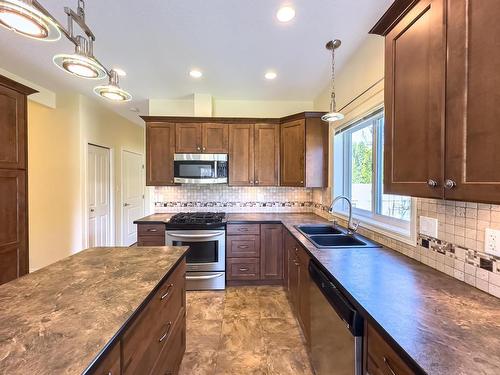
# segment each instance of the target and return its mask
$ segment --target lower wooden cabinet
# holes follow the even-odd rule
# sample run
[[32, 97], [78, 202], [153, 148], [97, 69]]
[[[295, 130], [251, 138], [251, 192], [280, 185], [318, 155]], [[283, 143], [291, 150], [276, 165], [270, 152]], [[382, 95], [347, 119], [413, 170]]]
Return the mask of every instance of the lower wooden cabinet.
[[413, 375], [415, 374], [404, 361], [391, 347], [384, 339], [370, 324], [366, 324], [365, 336], [366, 354], [366, 373], [370, 375]]
[[284, 270], [283, 260], [283, 228], [282, 224], [227, 224], [226, 265], [226, 276], [228, 281], [271, 283], [282, 282]]
[[166, 231], [165, 224], [158, 224], [154, 223], [150, 224], [145, 223], [137, 224], [138, 239], [137, 244], [139, 246], [165, 246], [166, 242]]
[[176, 374], [184, 355], [186, 344], [186, 293], [185, 282], [186, 264], [184, 259], [169, 277], [160, 287], [147, 304], [122, 335], [113, 348], [105, 357], [101, 359], [91, 373], [100, 374]]

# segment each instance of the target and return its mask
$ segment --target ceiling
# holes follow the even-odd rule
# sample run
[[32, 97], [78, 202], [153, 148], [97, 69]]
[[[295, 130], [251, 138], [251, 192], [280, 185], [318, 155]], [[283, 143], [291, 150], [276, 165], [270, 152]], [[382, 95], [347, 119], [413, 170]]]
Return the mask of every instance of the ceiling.
[[[128, 118], [138, 118], [135, 113], [130, 112], [130, 107], [139, 107], [144, 114], [147, 110], [147, 99], [178, 99], [193, 93], [208, 93], [218, 98], [248, 100], [311, 100], [328, 84], [330, 64], [329, 55], [324, 46], [329, 39], [338, 38], [343, 42], [338, 54], [337, 66], [340, 70], [342, 65], [365, 38], [368, 31], [393, 1], [386, 0], [162, 0], [138, 1], [86, 0], [86, 20], [96, 36], [95, 54], [106, 67], [119, 67], [127, 71], [127, 77], [122, 78], [120, 85], [134, 96], [133, 103], [108, 104]], [[52, 43], [34, 41], [0, 28], [0, 67], [54, 91], [73, 90], [90, 96], [95, 82], [80, 79], [61, 72], [51, 61], [55, 53], [73, 53], [73, 45], [64, 38]], [[65, 26], [64, 6], [76, 7], [76, 0], [38, 0]], [[281, 5], [293, 5], [297, 15], [290, 23], [282, 24], [276, 20], [275, 14]], [[190, 77], [188, 73], [193, 67], [203, 71], [203, 77], [197, 80]], [[275, 70], [279, 76], [273, 81], [264, 80], [266, 70]]]

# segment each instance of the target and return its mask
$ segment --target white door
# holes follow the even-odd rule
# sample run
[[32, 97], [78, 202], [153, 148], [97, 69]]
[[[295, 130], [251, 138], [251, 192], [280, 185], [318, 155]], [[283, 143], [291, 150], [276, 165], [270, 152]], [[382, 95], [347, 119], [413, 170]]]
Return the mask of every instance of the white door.
[[89, 144], [88, 147], [87, 170], [87, 182], [88, 222], [88, 247], [105, 246], [110, 246], [110, 149]]
[[145, 185], [143, 173], [143, 159], [142, 155], [126, 151], [122, 151], [122, 156], [122, 206], [122, 245], [129, 246], [137, 241], [137, 225], [132, 222], [144, 216], [144, 195]]

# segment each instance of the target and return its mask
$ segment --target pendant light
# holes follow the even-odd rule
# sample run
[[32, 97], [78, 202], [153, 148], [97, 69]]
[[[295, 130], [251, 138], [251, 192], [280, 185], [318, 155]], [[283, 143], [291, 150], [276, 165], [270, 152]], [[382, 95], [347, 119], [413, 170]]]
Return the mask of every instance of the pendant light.
[[330, 112], [329, 112], [322, 116], [322, 120], [326, 122], [333, 122], [341, 120], [344, 118], [344, 115], [339, 112], [337, 112], [336, 108], [335, 85], [335, 51], [341, 44], [341, 40], [336, 39], [332, 41], [329, 41], [326, 45], [326, 49], [330, 50], [332, 55], [331, 76], [331, 93]]
[[106, 70], [93, 56], [90, 46], [89, 41], [82, 36], [77, 36], [76, 39], [75, 54], [59, 54], [53, 57], [54, 63], [63, 70], [78, 77], [89, 79], [103, 79], [108, 75]]
[[[98, 80], [109, 77], [109, 84], [97, 87], [93, 90], [100, 96], [115, 102], [129, 101], [132, 97], [129, 93], [119, 87], [118, 71], [106, 69], [93, 54], [93, 44], [96, 38], [86, 23], [85, 18], [85, 0], [77, 0], [77, 8], [75, 12], [70, 7], [64, 7], [64, 11], [67, 16], [67, 27], [62, 26], [37, 0], [0, 0], [0, 25], [21, 35], [40, 40], [51, 41], [59, 39], [62, 33], [75, 47], [75, 54], [59, 54], [53, 57], [53, 62], [64, 71], [81, 78]], [[74, 23], [83, 32], [75, 37], [73, 29]]]
[[94, 88], [94, 92], [101, 97], [113, 102], [126, 102], [131, 100], [132, 96], [127, 92], [119, 87], [119, 76], [116, 70], [111, 70], [109, 77], [109, 84], [107, 85], [98, 86]]
[[61, 33], [56, 22], [51, 17], [35, 7], [37, 4], [35, 0], [0, 0], [0, 25], [21, 35], [35, 39], [46, 41], [55, 41], [61, 38]]

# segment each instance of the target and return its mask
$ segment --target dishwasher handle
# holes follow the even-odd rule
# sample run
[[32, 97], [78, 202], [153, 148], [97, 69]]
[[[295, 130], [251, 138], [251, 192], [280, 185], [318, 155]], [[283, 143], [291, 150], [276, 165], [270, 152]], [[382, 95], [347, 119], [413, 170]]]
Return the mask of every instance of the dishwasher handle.
[[353, 336], [363, 336], [363, 319], [359, 313], [346, 298], [341, 292], [320, 269], [311, 259], [309, 266], [309, 273], [311, 278], [321, 291], [340, 318], [345, 322], [347, 327]]

